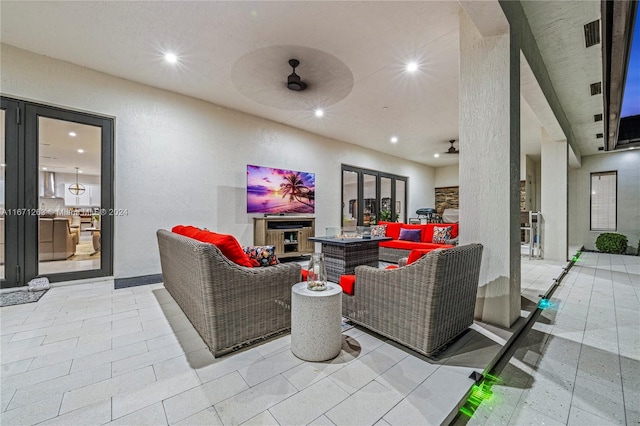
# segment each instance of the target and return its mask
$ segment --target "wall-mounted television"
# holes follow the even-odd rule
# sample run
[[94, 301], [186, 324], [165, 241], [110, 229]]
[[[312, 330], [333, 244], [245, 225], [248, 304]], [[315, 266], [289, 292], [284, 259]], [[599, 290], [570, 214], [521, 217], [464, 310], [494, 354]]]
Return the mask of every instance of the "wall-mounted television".
[[288, 213], [300, 213], [313, 214], [315, 210], [315, 174], [306, 172], [251, 165], [247, 165], [247, 213], [283, 214]]

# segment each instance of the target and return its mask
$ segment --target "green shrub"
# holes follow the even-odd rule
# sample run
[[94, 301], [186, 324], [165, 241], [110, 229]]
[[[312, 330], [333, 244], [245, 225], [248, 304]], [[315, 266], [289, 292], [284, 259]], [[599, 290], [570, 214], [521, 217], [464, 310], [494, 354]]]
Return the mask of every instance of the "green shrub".
[[603, 233], [598, 236], [596, 240], [596, 248], [601, 252], [605, 253], [622, 254], [626, 252], [627, 246], [627, 237], [621, 234], [615, 233]]

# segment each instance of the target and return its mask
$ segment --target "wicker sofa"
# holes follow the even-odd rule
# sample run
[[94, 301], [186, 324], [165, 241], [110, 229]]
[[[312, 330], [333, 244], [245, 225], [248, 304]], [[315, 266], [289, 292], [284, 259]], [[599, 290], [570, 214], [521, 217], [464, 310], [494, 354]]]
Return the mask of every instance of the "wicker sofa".
[[355, 270], [355, 284], [353, 297], [343, 293], [343, 316], [355, 323], [387, 337], [424, 355], [431, 355], [437, 352], [453, 339], [465, 331], [473, 322], [483, 246], [479, 244], [470, 244], [445, 250], [432, 251], [410, 265], [388, 270], [383, 270], [367, 266], [358, 266]]
[[[398, 263], [401, 258], [407, 257], [412, 250], [416, 249], [433, 250], [441, 248], [450, 248], [457, 245], [458, 235], [458, 223], [452, 223], [407, 224], [381, 221], [378, 224], [385, 227], [385, 235], [392, 238], [392, 240], [380, 242], [379, 247], [379, 261]], [[447, 227], [451, 227], [451, 237], [440, 244], [433, 242], [434, 230], [436, 226], [440, 228]], [[420, 241], [411, 241], [403, 240], [400, 238], [402, 229], [413, 230], [420, 230]]]
[[240, 266], [226, 258], [216, 246], [161, 229], [157, 233], [164, 286], [176, 301], [205, 342], [215, 357], [220, 356], [253, 343], [289, 330], [291, 322], [290, 305], [292, 285], [300, 281], [302, 267], [295, 263], [253, 268]]

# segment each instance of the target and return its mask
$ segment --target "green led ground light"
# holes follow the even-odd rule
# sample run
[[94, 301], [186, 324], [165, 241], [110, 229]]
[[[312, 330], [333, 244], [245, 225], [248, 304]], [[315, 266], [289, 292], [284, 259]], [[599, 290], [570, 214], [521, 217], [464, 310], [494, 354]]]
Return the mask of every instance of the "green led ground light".
[[572, 260], [574, 263], [577, 262], [582, 252], [580, 251], [581, 250], [577, 251], [576, 255], [573, 256]]
[[473, 386], [470, 395], [465, 404], [461, 407], [460, 412], [468, 417], [472, 417], [478, 407], [485, 401], [490, 401], [494, 395], [491, 389], [492, 386], [499, 381], [498, 377], [487, 374], [481, 382]]
[[543, 310], [553, 306], [553, 303], [548, 299], [544, 298], [539, 301], [538, 308]]

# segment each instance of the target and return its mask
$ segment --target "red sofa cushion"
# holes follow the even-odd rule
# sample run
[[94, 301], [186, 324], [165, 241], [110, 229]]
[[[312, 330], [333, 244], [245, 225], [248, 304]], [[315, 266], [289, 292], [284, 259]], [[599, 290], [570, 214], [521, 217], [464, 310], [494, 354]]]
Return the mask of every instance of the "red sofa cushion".
[[308, 270], [303, 268], [301, 270], [301, 281], [307, 281], [308, 277]]
[[237, 240], [232, 235], [220, 234], [205, 230], [201, 230], [196, 234], [195, 239], [215, 245], [222, 253], [228, 259], [241, 266], [250, 267], [259, 266], [259, 263], [255, 259], [252, 263]]
[[339, 280], [339, 284], [342, 288], [343, 292], [347, 294], [352, 295], [354, 294], [355, 279], [356, 279], [355, 275], [342, 275]]
[[427, 243], [417, 243], [409, 241], [397, 240], [392, 240], [390, 241], [384, 241], [379, 243], [380, 248], [381, 247], [399, 249], [407, 250], [420, 249], [427, 249], [448, 248], [453, 246], [441, 244]]
[[420, 249], [415, 249], [411, 251], [407, 259], [407, 265], [408, 265], [416, 261], [421, 258], [421, 257], [434, 250], [441, 249], [452, 248], [455, 246], [451, 245], [437, 245], [439, 246], [434, 248]]
[[192, 226], [186, 226], [178, 225], [172, 229], [172, 231], [180, 235], [195, 239], [195, 235], [201, 230], [199, 228]]
[[400, 224], [402, 223], [381, 221], [377, 223], [380, 225], [386, 225], [386, 236], [389, 237], [393, 238], [395, 240], [399, 238], [400, 231], [402, 224]]
[[228, 259], [241, 266], [249, 267], [260, 266], [256, 260], [251, 261], [246, 254], [238, 242], [233, 236], [224, 234], [218, 234], [192, 226], [186, 226], [178, 225], [172, 228], [172, 232], [203, 242], [210, 243], [216, 246], [222, 253]]

